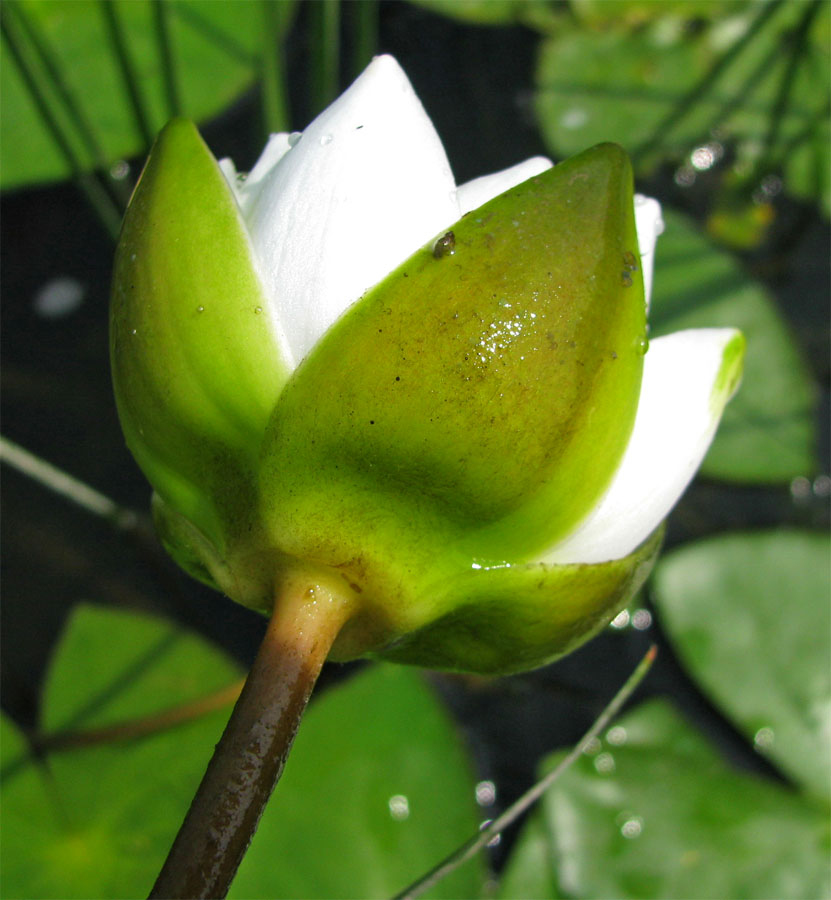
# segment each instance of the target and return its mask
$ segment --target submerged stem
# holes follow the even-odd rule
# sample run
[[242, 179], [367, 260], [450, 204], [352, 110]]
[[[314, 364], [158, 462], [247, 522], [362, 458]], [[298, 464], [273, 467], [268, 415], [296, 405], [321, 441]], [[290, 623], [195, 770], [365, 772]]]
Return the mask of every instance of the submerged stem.
[[270, 624], [242, 692], [149, 898], [224, 898], [257, 826], [263, 809], [283, 769], [300, 720], [322, 666], [334, 640], [352, 610], [350, 600], [329, 590], [312, 577], [287, 583], [276, 600]]

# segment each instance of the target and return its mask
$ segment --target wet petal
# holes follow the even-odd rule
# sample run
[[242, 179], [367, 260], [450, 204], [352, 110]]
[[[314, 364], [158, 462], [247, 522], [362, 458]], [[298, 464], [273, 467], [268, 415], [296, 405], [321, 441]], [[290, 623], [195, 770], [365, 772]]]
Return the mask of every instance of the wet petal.
[[647, 308], [650, 302], [654, 262], [654, 252], [657, 239], [664, 231], [664, 223], [662, 218], [660, 204], [656, 200], [637, 193], [634, 198], [636, 226], [642, 267]]
[[622, 461], [606, 493], [586, 519], [562, 541], [543, 554], [540, 561], [551, 563], [592, 563], [621, 558], [638, 546], [665, 518], [691, 481], [711, 442], [723, 410], [739, 383], [744, 351], [744, 337], [734, 329], [701, 329], [680, 332], [653, 340], [645, 359], [642, 389], [634, 429]]
[[244, 216], [261, 191], [263, 181], [272, 171], [289, 150], [295, 138], [287, 133], [276, 133], [271, 135], [264, 149], [252, 170], [247, 174], [239, 174], [232, 160], [227, 157], [219, 161], [220, 168], [231, 186], [241, 210]]
[[361, 77], [307, 128], [288, 152], [263, 177], [245, 185], [244, 211], [267, 290], [287, 334], [296, 364], [305, 356], [332, 322], [354, 301], [414, 251], [460, 217], [454, 181], [442, 144], [401, 68], [389, 55], [376, 58]]
[[537, 156], [502, 171], [471, 180], [458, 188], [458, 197], [461, 215], [477, 208], [507, 190], [552, 167], [552, 163], [548, 158]]

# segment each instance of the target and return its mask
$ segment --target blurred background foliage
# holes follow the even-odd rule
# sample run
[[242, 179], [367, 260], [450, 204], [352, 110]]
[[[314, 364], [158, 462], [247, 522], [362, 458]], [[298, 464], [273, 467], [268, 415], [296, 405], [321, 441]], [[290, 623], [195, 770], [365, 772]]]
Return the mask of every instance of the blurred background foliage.
[[144, 896], [170, 844], [264, 627], [262, 620], [183, 578], [159, 552], [146, 524], [147, 487], [122, 444], [107, 377], [107, 281], [117, 226], [151, 139], [169, 117], [183, 113], [199, 122], [213, 151], [249, 168], [270, 131], [302, 128], [358, 74], [375, 52], [392, 52], [403, 65], [442, 137], [459, 182], [542, 152], [557, 160], [599, 141], [617, 140], [633, 157], [639, 189], [663, 201], [667, 228], [657, 247], [652, 334], [699, 326], [738, 325], [749, 338], [745, 379], [697, 480], [669, 521], [668, 550], [645, 591], [605, 635], [552, 668], [494, 682], [363, 665], [327, 668], [280, 787], [233, 888], [236, 897], [384, 897], [401, 889], [503, 808], [580, 735], [652, 640], [662, 652], [636, 707], [604, 734], [516, 831], [433, 890], [434, 897], [828, 897], [831, 684], [828, 528], [829, 71], [831, 8], [824, 0], [350, 0], [236, 0], [7, 0], [2, 6], [0, 184], [2, 188], [4, 433], [119, 501], [96, 519], [8, 467], [4, 472], [3, 736], [2, 897]]

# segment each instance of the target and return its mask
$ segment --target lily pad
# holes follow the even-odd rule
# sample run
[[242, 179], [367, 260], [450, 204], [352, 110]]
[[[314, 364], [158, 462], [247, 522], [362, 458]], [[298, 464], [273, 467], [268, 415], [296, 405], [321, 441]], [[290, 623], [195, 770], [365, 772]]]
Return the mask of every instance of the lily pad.
[[[99, 3], [88, 0], [22, 0], [18, 7], [46, 45], [61, 76], [108, 163], [135, 156], [147, 149], [146, 141], [130, 103], [115, 48]], [[181, 112], [198, 122], [217, 114], [251, 85], [256, 75], [262, 30], [262, 14], [260, 4], [166, 0], [174, 74], [181, 100]], [[72, 174], [70, 166], [52, 136], [25, 85], [4, 34], [4, 51], [0, 57], [0, 82], [3, 92], [3, 113], [0, 132], [3, 189], [64, 178]], [[128, 54], [136, 74], [136, 84], [150, 133], [155, 134], [173, 113], [167, 103], [160, 41], [152, 1], [113, 2], [112, 6], [125, 34]], [[43, 88], [46, 101], [83, 170], [94, 168], [99, 162], [82, 136], [77, 117], [70, 115], [26, 33], [19, 26], [12, 31], [19, 34], [23, 51]], [[8, 10], [12, 26], [17, 19], [17, 10]]]
[[[374, 666], [342, 685], [327, 691], [306, 715], [287, 766], [229, 894], [239, 898], [322, 898], [342, 897], [385, 898], [397, 893], [436, 864], [476, 830], [475, 780], [453, 726], [419, 673], [404, 667]], [[437, 885], [427, 896], [449, 898], [480, 896], [485, 874], [480, 856]]]
[[[404, 887], [475, 831], [477, 824], [473, 779], [460, 741], [440, 703], [418, 673], [404, 668], [373, 667], [313, 701], [288, 765], [231, 894], [244, 898], [386, 896]], [[113, 898], [146, 896], [165, 858], [229, 714], [231, 701], [217, 711], [141, 738], [51, 751], [39, 765], [28, 754], [23, 736], [9, 720], [2, 719], [3, 839], [0, 848], [4, 897], [49, 898]], [[53, 659], [45, 687], [43, 726], [49, 732], [98, 728], [148, 715], [206, 696], [238, 679], [240, 672], [215, 647], [169, 623], [148, 616], [83, 605], [74, 612]], [[481, 860], [468, 865], [433, 890], [432, 897], [478, 896], [484, 880]]]
[[[50, 753], [38, 767], [22, 751], [19, 736], [3, 742], [3, 822], [2, 861], [4, 897], [116, 898], [146, 895], [154, 881], [202, 775], [230, 711], [230, 706], [172, 728], [127, 742], [101, 742], [82, 748]], [[202, 697], [237, 680], [240, 672], [218, 650], [168, 622], [141, 615], [84, 605], [75, 610], [52, 661], [44, 691], [43, 727], [51, 732], [104, 726], [151, 714]]]
[[704, 475], [750, 483], [788, 482], [797, 475], [809, 475], [816, 470], [815, 388], [796, 342], [767, 291], [747, 276], [731, 256], [713, 246], [684, 216], [665, 209], [666, 230], [659, 240], [655, 262], [653, 305], [650, 313], [651, 335], [656, 336], [687, 328], [732, 326], [741, 329], [748, 341], [742, 385], [726, 410], [714, 443], [701, 469]]
[[[722, 15], [700, 16], [697, 4], [659, 5], [663, 15], [626, 19], [616, 3], [600, 4], [598, 10], [612, 9], [611, 22], [602, 17], [598, 28], [562, 23], [542, 45], [537, 70], [536, 111], [546, 142], [555, 156], [565, 157], [600, 140], [615, 140], [634, 156], [637, 171], [646, 172], [665, 160], [681, 163], [695, 148], [714, 140], [734, 148], [738, 158], [751, 167], [760, 162], [759, 178], [778, 167], [785, 167], [785, 190], [791, 190], [789, 179], [795, 175], [794, 193], [805, 194], [806, 172], [795, 172], [787, 161], [797, 148], [814, 143], [828, 119], [828, 84], [821, 73], [828, 69], [827, 4], [732, 4]], [[811, 178], [811, 190], [827, 189], [827, 185]]]
[[684, 548], [665, 557], [655, 570], [654, 593], [662, 624], [689, 672], [706, 692], [769, 759], [804, 789], [827, 799], [831, 785], [831, 629], [829, 546], [825, 536], [806, 532], [779, 531], [716, 537]]
[[[780, 786], [730, 769], [715, 751], [664, 701], [655, 701], [643, 706], [611, 728], [594, 756], [584, 756], [544, 797], [544, 813], [550, 840], [550, 861], [556, 868], [560, 890], [568, 897], [660, 898], [666, 900], [673, 898], [817, 898], [829, 896], [829, 830], [827, 814], [804, 798]], [[559, 756], [546, 761], [545, 768], [555, 765]]]

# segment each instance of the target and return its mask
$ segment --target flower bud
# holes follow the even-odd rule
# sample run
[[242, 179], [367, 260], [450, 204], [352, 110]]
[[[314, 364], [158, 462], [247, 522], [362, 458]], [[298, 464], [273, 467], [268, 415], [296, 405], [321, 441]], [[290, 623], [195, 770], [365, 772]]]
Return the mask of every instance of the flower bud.
[[250, 606], [269, 612], [283, 584], [301, 575], [350, 596], [354, 613], [333, 645], [334, 660], [374, 655], [427, 666], [497, 673], [531, 668], [568, 651], [608, 622], [643, 582], [659, 547], [661, 523], [694, 473], [740, 375], [744, 339], [729, 329], [678, 333], [647, 346], [645, 318], [655, 238], [662, 228], [657, 203], [634, 197], [630, 162], [616, 145], [600, 145], [554, 167], [540, 159], [456, 188], [436, 134], [396, 62], [383, 56], [300, 136], [275, 135], [245, 182], [226, 160], [219, 167], [191, 125], [173, 121], [157, 140], [128, 210], [116, 259], [112, 309], [112, 358], [116, 400], [128, 444], [154, 487], [156, 523], [167, 548], [188, 571]]

